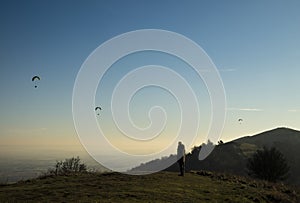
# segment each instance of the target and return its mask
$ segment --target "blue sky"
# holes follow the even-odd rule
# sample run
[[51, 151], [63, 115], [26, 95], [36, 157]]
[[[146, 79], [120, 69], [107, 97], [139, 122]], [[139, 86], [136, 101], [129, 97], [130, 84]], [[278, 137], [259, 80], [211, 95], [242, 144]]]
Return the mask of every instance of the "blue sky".
[[[11, 145], [58, 145], [79, 144], [74, 127], [72, 116], [72, 91], [76, 76], [82, 64], [92, 51], [105, 41], [119, 34], [139, 29], [162, 29], [180, 33], [199, 44], [207, 53], [220, 71], [226, 92], [228, 110], [222, 140], [231, 140], [244, 135], [248, 135], [268, 129], [283, 126], [299, 129], [300, 99], [299, 89], [300, 61], [300, 5], [299, 1], [138, 1], [1, 1], [0, 6], [0, 92], [1, 96], [0, 105], [0, 143]], [[40, 75], [39, 88], [35, 89], [31, 81], [33, 75]], [[143, 118], [144, 111], [138, 111], [132, 117]], [[204, 89], [200, 88], [198, 96], [207, 94]], [[210, 117], [205, 110], [206, 98], [203, 107], [204, 116]], [[108, 80], [116, 80], [119, 76], [113, 74]], [[244, 118], [242, 125], [237, 122], [238, 118]], [[144, 126], [143, 119], [136, 122]], [[193, 81], [193, 76], [187, 76], [188, 80]]]

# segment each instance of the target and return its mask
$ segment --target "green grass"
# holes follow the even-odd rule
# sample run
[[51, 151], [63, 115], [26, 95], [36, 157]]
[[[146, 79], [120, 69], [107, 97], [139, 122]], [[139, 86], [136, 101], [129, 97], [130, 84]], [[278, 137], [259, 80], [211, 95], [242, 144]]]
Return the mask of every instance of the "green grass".
[[162, 172], [143, 176], [133, 176], [116, 173], [109, 173], [101, 174], [93, 173], [65, 176], [58, 176], [46, 177], [25, 181], [19, 182], [15, 184], [0, 186], [0, 202], [240, 202], [299, 202], [299, 192], [284, 185], [269, 183], [250, 179], [207, 172], [195, 172], [187, 173], [185, 177], [178, 177], [177, 173], [167, 172]]
[[239, 146], [242, 152], [245, 156], [249, 158], [252, 155], [260, 148], [258, 147], [254, 144], [245, 143], [241, 143], [240, 146]]

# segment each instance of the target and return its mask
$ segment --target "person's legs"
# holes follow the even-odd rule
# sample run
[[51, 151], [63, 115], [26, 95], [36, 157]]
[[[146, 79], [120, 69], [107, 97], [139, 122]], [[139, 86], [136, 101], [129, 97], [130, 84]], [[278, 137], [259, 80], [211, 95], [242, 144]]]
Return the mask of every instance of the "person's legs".
[[183, 176], [184, 174], [184, 165], [183, 158], [181, 158], [178, 160], [180, 171], [180, 175]]
[[185, 173], [185, 163], [182, 159], [182, 170], [181, 173], [183, 177]]

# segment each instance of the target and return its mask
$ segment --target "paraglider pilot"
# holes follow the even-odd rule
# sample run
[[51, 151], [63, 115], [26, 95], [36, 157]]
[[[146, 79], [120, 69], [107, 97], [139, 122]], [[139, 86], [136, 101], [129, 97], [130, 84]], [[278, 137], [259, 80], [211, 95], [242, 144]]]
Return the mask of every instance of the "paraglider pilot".
[[[32, 78], [32, 82], [36, 81], [37, 79], [39, 82], [40, 78], [39, 76], [35, 76], [33, 77]], [[37, 88], [37, 85], [35, 85], [35, 88]]]

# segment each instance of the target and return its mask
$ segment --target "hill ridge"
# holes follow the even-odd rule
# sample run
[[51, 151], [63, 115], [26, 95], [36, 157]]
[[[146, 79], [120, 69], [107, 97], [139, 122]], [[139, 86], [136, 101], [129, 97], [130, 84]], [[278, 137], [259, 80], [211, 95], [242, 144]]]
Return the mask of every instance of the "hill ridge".
[[300, 132], [299, 130], [291, 129], [293, 128], [283, 127], [276, 127], [278, 128], [274, 128], [261, 132], [257, 133], [253, 135], [249, 135], [245, 136], [232, 140], [228, 142], [225, 143], [227, 143], [237, 141], [241, 139], [254, 137], [262, 135], [269, 133], [280, 132], [278, 131], [283, 132], [287, 132], [291, 133], [291, 132], [295, 133], [299, 133], [300, 136]]

